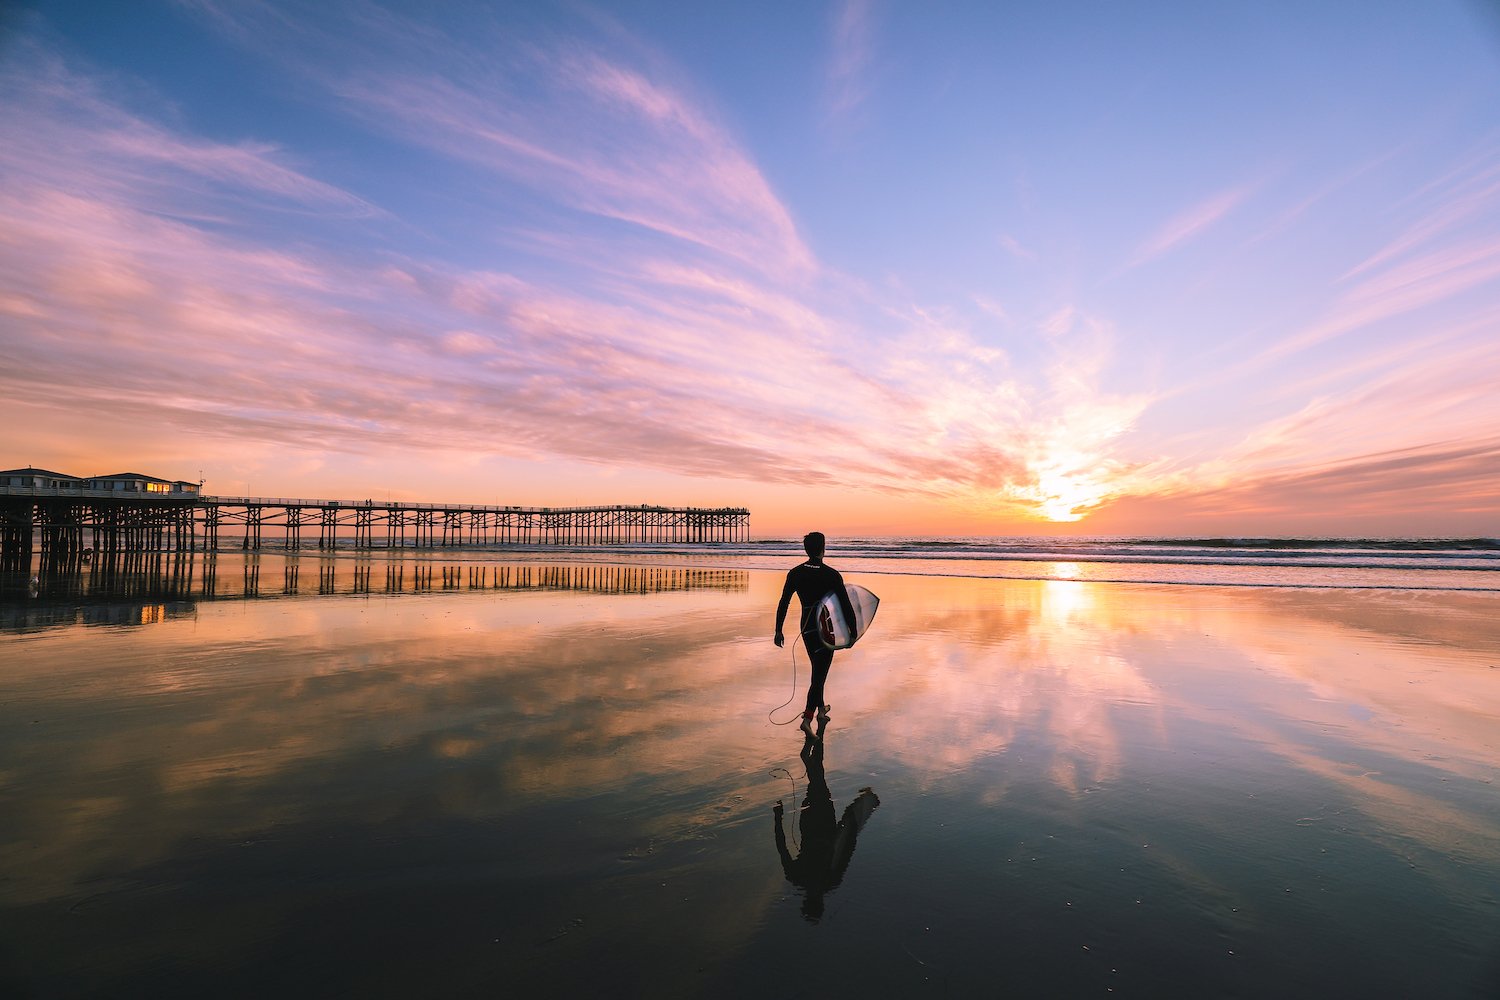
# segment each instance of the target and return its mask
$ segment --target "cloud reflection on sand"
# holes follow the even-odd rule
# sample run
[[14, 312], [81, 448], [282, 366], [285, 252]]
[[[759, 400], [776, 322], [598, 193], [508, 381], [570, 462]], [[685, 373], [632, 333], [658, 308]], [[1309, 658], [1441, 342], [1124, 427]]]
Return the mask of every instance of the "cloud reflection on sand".
[[[15, 900], [66, 896], [93, 873], [130, 871], [174, 857], [187, 836], [227, 842], [336, 816], [376, 828], [415, 809], [504, 826], [537, 809], [582, 809], [627, 787], [639, 792], [635, 804], [610, 814], [621, 853], [651, 842], [681, 843], [758, 817], [776, 793], [765, 773], [789, 735], [766, 726], [762, 712], [785, 696], [787, 666], [766, 639], [779, 576], [752, 571], [747, 589], [621, 595], [575, 591], [488, 591], [202, 603], [194, 616], [131, 629], [63, 629], [6, 638], [4, 788], [12, 804], [0, 851]], [[1491, 595], [1403, 594], [1115, 586], [1083, 582], [884, 577], [872, 582], [884, 600], [872, 637], [836, 660], [831, 680], [833, 765], [878, 769], [920, 793], [964, 776], [985, 806], [1004, 803], [1033, 768], [1070, 797], [1137, 781], [1163, 754], [1219, 748], [1221, 759], [1172, 763], [1237, 775], [1277, 757], [1356, 803], [1389, 838], [1490, 858], [1500, 855], [1495, 819], [1454, 794], [1459, 784], [1491, 780], [1500, 761], [1494, 723], [1500, 715], [1499, 638]]]

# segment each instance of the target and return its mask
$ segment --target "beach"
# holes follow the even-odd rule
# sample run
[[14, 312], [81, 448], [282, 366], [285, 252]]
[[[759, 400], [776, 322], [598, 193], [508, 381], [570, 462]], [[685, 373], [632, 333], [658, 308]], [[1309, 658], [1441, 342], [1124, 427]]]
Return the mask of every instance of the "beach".
[[[794, 722], [808, 675], [805, 651], [771, 644], [774, 609], [790, 555], [741, 553], [169, 555], [115, 576], [40, 580], [33, 595], [11, 585], [0, 604], [0, 991], [8, 995], [354, 995], [845, 996], [1496, 996], [1500, 973], [1500, 590], [1391, 584], [1348, 586], [1098, 581], [1100, 562], [1067, 579], [966, 576], [963, 559], [831, 562], [883, 601], [868, 636], [835, 658], [827, 689], [833, 715], [820, 748], [808, 750]], [[823, 836], [836, 862], [813, 887], [795, 860]], [[810, 816], [827, 799], [837, 830], [814, 829]]]

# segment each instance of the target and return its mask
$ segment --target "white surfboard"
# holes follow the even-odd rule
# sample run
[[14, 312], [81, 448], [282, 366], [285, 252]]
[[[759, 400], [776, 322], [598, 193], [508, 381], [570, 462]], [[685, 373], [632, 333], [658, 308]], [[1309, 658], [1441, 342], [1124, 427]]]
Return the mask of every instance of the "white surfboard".
[[854, 612], [854, 622], [847, 621], [841, 604], [835, 592], [831, 592], [820, 601], [816, 611], [819, 637], [824, 647], [830, 649], [843, 649], [852, 646], [865, 632], [873, 620], [879, 604], [879, 598], [867, 589], [857, 585], [849, 584], [845, 588]]

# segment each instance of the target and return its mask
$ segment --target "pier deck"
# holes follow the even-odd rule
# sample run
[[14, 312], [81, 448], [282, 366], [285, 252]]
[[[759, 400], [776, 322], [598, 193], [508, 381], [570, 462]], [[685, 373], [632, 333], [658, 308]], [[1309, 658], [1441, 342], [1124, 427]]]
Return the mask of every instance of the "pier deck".
[[422, 548], [477, 546], [600, 546], [621, 544], [742, 542], [749, 540], [749, 510], [736, 507], [710, 508], [627, 505], [544, 507], [157, 494], [126, 496], [106, 490], [56, 488], [0, 487], [0, 560], [7, 568], [27, 560], [37, 543], [45, 556], [67, 556], [87, 551], [124, 552], [234, 548]]

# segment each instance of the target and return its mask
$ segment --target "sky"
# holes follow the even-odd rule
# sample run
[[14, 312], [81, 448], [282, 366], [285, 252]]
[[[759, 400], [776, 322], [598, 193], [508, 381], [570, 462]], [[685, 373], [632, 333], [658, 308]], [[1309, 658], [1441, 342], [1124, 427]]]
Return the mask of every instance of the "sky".
[[197, 481], [217, 495], [548, 505], [611, 503], [749, 507], [753, 536], [836, 535], [1500, 535], [1500, 6], [1479, 0], [1199, 2], [829, 3], [278, 3], [273, 0], [77, 1], [0, 6], [0, 463], [89, 476], [128, 471]]

